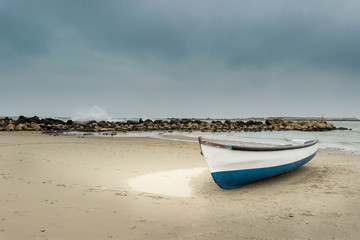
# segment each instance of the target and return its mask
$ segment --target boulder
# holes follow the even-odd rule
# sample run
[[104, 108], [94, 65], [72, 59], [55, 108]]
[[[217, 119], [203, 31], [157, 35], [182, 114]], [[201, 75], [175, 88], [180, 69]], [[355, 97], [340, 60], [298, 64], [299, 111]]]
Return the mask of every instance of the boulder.
[[84, 129], [85, 128], [81, 125], [77, 125], [75, 129], [77, 130], [75, 131], [83, 131]]
[[114, 129], [112, 128], [102, 128], [100, 129], [99, 130], [99, 131], [104, 132], [109, 132], [110, 131], [114, 132]]
[[192, 122], [191, 119], [188, 119], [184, 118], [183, 120], [182, 118], [180, 122], [183, 124], [188, 124]]
[[40, 123], [40, 119], [36, 116], [26, 119], [29, 121], [27, 122], [33, 123], [31, 122], [36, 123]]
[[243, 126], [246, 125], [245, 122], [241, 121], [236, 121], [235, 124], [239, 126]]
[[52, 126], [53, 130], [64, 131], [68, 130], [69, 128], [69, 126], [65, 124], [66, 125], [62, 124], [57, 124]]
[[[154, 123], [153, 122], [151, 119], [147, 119], [143, 122], [148, 124], [150, 123]], [[133, 123], [136, 124], [136, 123], [137, 122]]]
[[180, 123], [180, 120], [178, 119], [171, 119], [169, 123], [172, 124], [176, 124]]
[[24, 130], [24, 129], [26, 125], [22, 123], [18, 123], [20, 124], [17, 124], [15, 128], [17, 131], [21, 131]]
[[[129, 124], [137, 124], [138, 122], [137, 121], [129, 120], [126, 122]], [[151, 121], [151, 120], [150, 119], [150, 121]]]
[[121, 125], [119, 124], [115, 124], [115, 127], [114, 128], [116, 131], [121, 130]]
[[294, 126], [292, 125], [288, 125], [284, 128], [287, 130], [294, 130]]
[[61, 120], [57, 119], [49, 118], [44, 118], [42, 119], [41, 119], [39, 123], [42, 123], [48, 125], [48, 124], [52, 125], [57, 124], [65, 124], [65, 122]]
[[22, 116], [19, 116], [17, 120], [15, 122], [16, 125], [20, 124], [24, 124], [28, 122], [28, 119], [25, 117], [21, 115]]
[[36, 131], [40, 131], [41, 129], [40, 125], [38, 123], [32, 122], [31, 122], [30, 126], [32, 130]]
[[15, 125], [12, 123], [8, 124], [4, 129], [6, 131], [14, 131], [15, 129]]
[[250, 120], [245, 123], [247, 126], [256, 125], [262, 125], [262, 123], [263, 122]]
[[157, 124], [162, 125], [163, 123], [163, 121], [161, 120], [156, 120], [155, 119], [154, 124]]
[[284, 122], [282, 119], [278, 118], [268, 118], [270, 119], [266, 119], [265, 124], [267, 125], [271, 125], [280, 124]]

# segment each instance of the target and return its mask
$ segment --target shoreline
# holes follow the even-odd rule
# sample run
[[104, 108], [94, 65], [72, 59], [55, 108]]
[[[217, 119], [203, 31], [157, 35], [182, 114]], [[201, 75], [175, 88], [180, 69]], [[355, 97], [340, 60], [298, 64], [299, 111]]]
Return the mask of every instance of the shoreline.
[[[317, 121], [321, 120], [328, 121], [356, 121], [354, 122], [360, 121], [360, 119], [355, 117], [303, 117], [281, 116], [273, 117], [269, 116], [271, 117], [253, 117], [231, 118], [212, 118], [190, 117], [185, 118], [187, 119], [205, 121], [211, 121], [215, 120], [226, 121], [224, 120], [235, 121], [239, 120], [246, 121], [250, 120], [257, 121], [264, 121], [267, 119], [280, 119], [294, 121]], [[70, 117], [45, 117], [47, 116], [41, 117], [41, 116], [38, 118], [43, 119], [49, 118], [66, 121], [68, 120], [72, 120], [72, 118]], [[179, 117], [167, 117], [161, 118], [156, 117], [152, 118], [148, 118], [154, 121], [157, 120], [183, 119]], [[24, 115], [20, 115], [18, 116], [0, 116], [0, 119], [9, 118], [13, 120], [17, 120], [20, 116]], [[113, 119], [121, 119], [136, 120], [141, 119], [141, 117], [127, 118], [114, 117]], [[33, 116], [26, 116], [24, 117], [30, 118]]]
[[[1, 213], [0, 230], [0, 239], [108, 239], [228, 239], [357, 239], [360, 231], [360, 211], [358, 207], [360, 187], [360, 155], [342, 155], [319, 152], [314, 159], [297, 170], [234, 190], [222, 190], [214, 183], [208, 170], [201, 172], [202, 168], [207, 168], [205, 161], [199, 152], [198, 144], [194, 143], [145, 138], [105, 138], [62, 136], [16, 132], [0, 132], [0, 196]], [[184, 197], [152, 192], [146, 189], [136, 190], [129, 184], [130, 180], [143, 176], [157, 176], [161, 180], [156, 183], [162, 191], [167, 188], [161, 183], [180, 182], [187, 182], [192, 191], [189, 196]], [[152, 186], [151, 178], [142, 179]], [[140, 181], [145, 187], [146, 183]]]
[[177, 131], [190, 132], [194, 131], [209, 132], [223, 132], [242, 131], [247, 132], [276, 131], [298, 131], [313, 132], [339, 130], [350, 130], [343, 127], [336, 128], [332, 123], [328, 123], [322, 119], [315, 121], [293, 121], [276, 118], [269, 118], [262, 121], [257, 121], [249, 120], [245, 122], [240, 120], [229, 120], [221, 121], [219, 120], [207, 121], [196, 119], [185, 119], [154, 120], [149, 119], [143, 120], [141, 118], [137, 121], [132, 120], [113, 122], [115, 121], [92, 121], [78, 122], [70, 120], [64, 121], [58, 119], [46, 118], [41, 119], [36, 116], [28, 118], [20, 115], [19, 118], [15, 120], [8, 118], [0, 119], [0, 131], [36, 131], [59, 132], [75, 131], [86, 132], [115, 132], [148, 131], [156, 131], [160, 130], [167, 131]]
[[[159, 132], [130, 132], [125, 134], [138, 134], [138, 136], [130, 135], [132, 136], [111, 135], [111, 133], [101, 132], [95, 133], [97, 132], [71, 132], [59, 133], [49, 132], [49, 133], [41, 131], [13, 131], [11, 132], [0, 132], [0, 134], [16, 134], [20, 135], [23, 134], [27, 135], [27, 134], [56, 136], [66, 136], [82, 138], [89, 138], [93, 137], [106, 139], [109, 138], [139, 138], [159, 140], [170, 141], [185, 142], [194, 143], [198, 143], [198, 138], [196, 137], [180, 135], [166, 135], [163, 133], [168, 133], [167, 131]], [[329, 153], [339, 155], [360, 155], [360, 151], [348, 150], [342, 148], [330, 147], [319, 147], [319, 152]], [[142, 134], [147, 134], [150, 133], [155, 133], [156, 136], [152, 135], [142, 136]], [[253, 144], [253, 142], [239, 142], [240, 143]], [[221, 141], [222, 140], [216, 139], [212, 140], [217, 140]]]
[[[149, 132], [131, 132], [125, 134], [131, 134], [131, 136], [121, 135], [112, 135], [109, 133], [87, 133], [89, 132], [83, 133], [79, 132], [67, 133], [62, 133], [62, 134], [71, 136], [84, 137], [91, 137], [110, 138], [108, 137], [117, 138], [143, 138], [156, 139], [172, 141], [180, 141], [185, 142], [198, 143], [198, 137], [181, 135], [181, 132], [177, 132], [179, 133], [174, 135], [167, 134], [167, 130], [162, 132], [151, 132], [157, 136], [151, 135], [145, 135], [151, 133]], [[360, 151], [353, 150], [349, 150], [338, 147], [339, 148], [333, 147], [319, 147], [319, 151], [322, 152], [335, 154], [342, 155], [360, 155]], [[250, 142], [236, 141], [234, 139], [234, 143], [236, 142], [239, 144], [243, 143], [246, 144], [254, 144], [254, 142]], [[223, 141], [220, 139], [210, 139], [216, 141]]]

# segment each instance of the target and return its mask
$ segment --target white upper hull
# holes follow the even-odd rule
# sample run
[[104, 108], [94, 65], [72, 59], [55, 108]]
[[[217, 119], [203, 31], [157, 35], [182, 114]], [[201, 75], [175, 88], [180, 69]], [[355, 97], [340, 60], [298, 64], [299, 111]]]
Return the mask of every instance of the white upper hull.
[[216, 172], [229, 171], [252, 169], [265, 168], [279, 166], [292, 163], [303, 159], [312, 155], [316, 153], [318, 149], [318, 143], [307, 147], [295, 149], [276, 151], [251, 151], [233, 150], [214, 146], [202, 145], [201, 146], [202, 151], [207, 163], [209, 168], [212, 173]]

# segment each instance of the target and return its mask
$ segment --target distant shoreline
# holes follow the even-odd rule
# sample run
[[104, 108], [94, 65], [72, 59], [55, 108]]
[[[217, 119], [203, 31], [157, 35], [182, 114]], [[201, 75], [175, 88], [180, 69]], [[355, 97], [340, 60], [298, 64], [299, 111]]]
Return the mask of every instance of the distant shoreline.
[[288, 121], [317, 121], [321, 120], [328, 121], [360, 121], [360, 119], [358, 118], [334, 118], [328, 117], [330, 118], [312, 117], [270, 117], [266, 118], [239, 118], [239, 120], [253, 120], [260, 121], [268, 119], [282, 119]]
[[[177, 117], [166, 117], [162, 118], [158, 117], [154, 117], [152, 118], [148, 118], [154, 120], [160, 119], [164, 120], [179, 119], [187, 119], [196, 120], [213, 121], [211, 120], [219, 121], [223, 121], [227, 120], [234, 121], [250, 121], [248, 120], [257, 121], [265, 121], [268, 119], [281, 119], [287, 121], [317, 121], [321, 120], [326, 121], [360, 121], [360, 119], [358, 118], [352, 118], [330, 117], [277, 117], [257, 117], [235, 118], [211, 118]], [[19, 116], [0, 116], [0, 120], [7, 117], [13, 120], [17, 120]], [[129, 117], [131, 118], [121, 117], [115, 117], [112, 119], [126, 119], [131, 120], [140, 119], [142, 118]], [[56, 116], [58, 117], [51, 117], [50, 118], [58, 119], [63, 120], [70, 120], [73, 118], [69, 117], [60, 117]], [[45, 118], [49, 118], [49, 117], [49, 116], [45, 117], [38, 117], [41, 119]], [[29, 117], [33, 117], [31, 116], [24, 115], [22, 116]]]
[[171, 119], [153, 120], [149, 119], [129, 120], [124, 119], [120, 121], [102, 121], [90, 120], [82, 122], [74, 121], [70, 119], [65, 122], [64, 120], [49, 118], [40, 118], [36, 116], [29, 118], [20, 115], [17, 120], [8, 118], [0, 119], [0, 131], [58, 131], [62, 132], [67, 131], [96, 132], [110, 132], [114, 133], [120, 131], [126, 132], [129, 131], [157, 131], [161, 130], [170, 131], [185, 131], [220, 132], [243, 131], [281, 131], [285, 130], [306, 131], [319, 131], [342, 130], [350, 130], [342, 127], [337, 128], [331, 123], [327, 123], [324, 119], [314, 120], [291, 121], [290, 119], [273, 118], [261, 119], [258, 121], [248, 119], [244, 121], [237, 119], [223, 119], [219, 120], [201, 119]]

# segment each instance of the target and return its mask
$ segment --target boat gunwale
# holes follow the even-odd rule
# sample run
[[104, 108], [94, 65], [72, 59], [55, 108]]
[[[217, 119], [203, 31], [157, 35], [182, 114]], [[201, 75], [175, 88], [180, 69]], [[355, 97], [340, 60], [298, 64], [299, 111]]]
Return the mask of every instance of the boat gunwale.
[[207, 140], [203, 140], [202, 137], [197, 138], [201, 147], [201, 144], [205, 145], [210, 146], [227, 149], [230, 150], [253, 151], [279, 151], [297, 149], [305, 148], [311, 146], [315, 145], [319, 141], [317, 140], [313, 140], [307, 141], [304, 143], [300, 145], [286, 145], [266, 146], [250, 146], [232, 145], [224, 144], [216, 142], [209, 141]]

